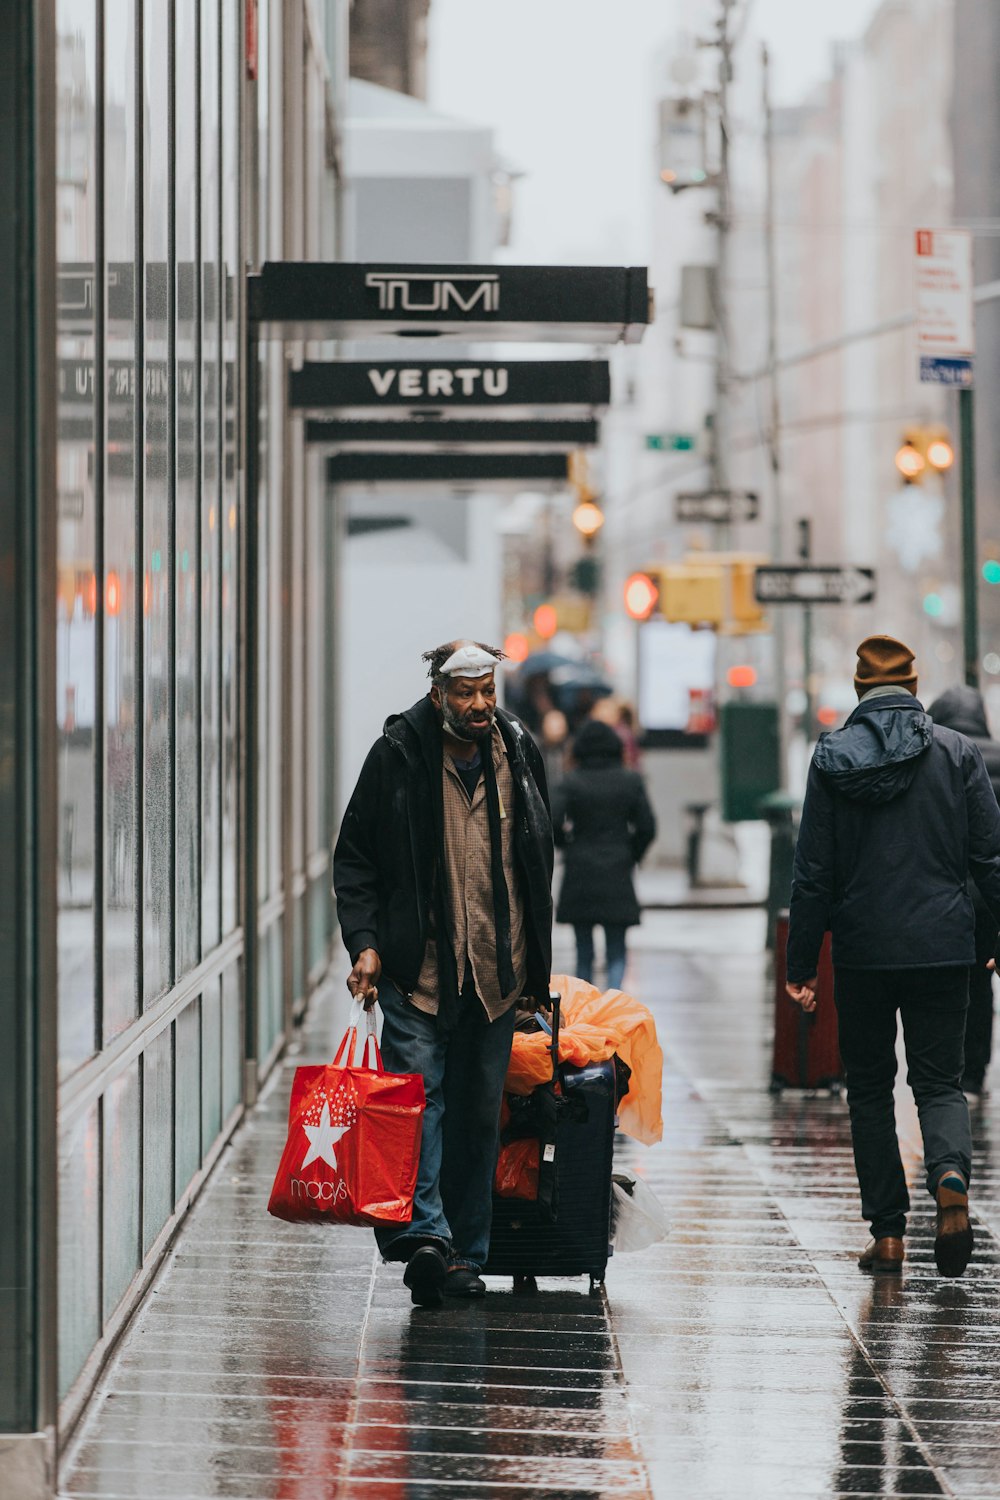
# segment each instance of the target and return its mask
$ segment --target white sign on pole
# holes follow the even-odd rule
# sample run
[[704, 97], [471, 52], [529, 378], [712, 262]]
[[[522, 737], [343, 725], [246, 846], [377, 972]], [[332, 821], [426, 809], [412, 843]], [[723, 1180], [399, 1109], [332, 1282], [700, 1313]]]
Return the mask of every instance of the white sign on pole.
[[920, 378], [922, 382], [962, 387], [973, 384], [974, 339], [973, 270], [972, 235], [968, 230], [916, 230], [916, 319]]

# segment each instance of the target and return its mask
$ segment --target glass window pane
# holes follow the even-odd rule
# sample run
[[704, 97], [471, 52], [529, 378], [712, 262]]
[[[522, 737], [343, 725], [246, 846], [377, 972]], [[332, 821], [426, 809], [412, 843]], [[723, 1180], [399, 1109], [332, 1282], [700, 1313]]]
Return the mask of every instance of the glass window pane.
[[143, 223], [145, 432], [143, 506], [143, 700], [144, 734], [143, 789], [144, 798], [143, 929], [144, 998], [148, 1003], [169, 988], [172, 976], [172, 877], [171, 812], [173, 797], [170, 736], [172, 707], [171, 590], [173, 574], [169, 496], [168, 442], [172, 443], [168, 379], [169, 359], [169, 169], [168, 102], [169, 6], [148, 4], [144, 10], [144, 206]]
[[140, 1265], [140, 1225], [141, 1210], [139, 1062], [137, 1062], [110, 1084], [104, 1096], [103, 1117], [103, 1302], [105, 1322], [121, 1301]]
[[222, 1118], [221, 1090], [222, 1017], [221, 1002], [221, 977], [207, 986], [201, 1001], [201, 1086], [202, 1109], [201, 1155], [204, 1159], [221, 1130]]
[[94, 365], [96, 349], [93, 292], [96, 225], [95, 168], [96, 135], [95, 112], [96, 25], [93, 0], [57, 0], [57, 185], [56, 222], [58, 267], [57, 340], [58, 374], [57, 482], [58, 486], [57, 713], [59, 800], [58, 852], [59, 1052], [62, 1073], [91, 1056], [95, 1047], [95, 859], [97, 843], [95, 796], [96, 646], [96, 553], [97, 501], [94, 466], [95, 406]]
[[238, 7], [224, 4], [222, 47], [222, 196], [224, 424], [223, 511], [224, 523], [221, 529], [222, 696], [222, 931], [227, 934], [237, 926], [238, 788], [237, 775], [239, 515], [236, 454], [237, 408], [238, 215], [239, 121], [237, 89], [240, 73]]
[[257, 810], [258, 898], [262, 902], [272, 894], [270, 847], [271, 835], [270, 791], [272, 786], [271, 758], [275, 753], [274, 717], [271, 698], [274, 669], [272, 663], [277, 644], [271, 629], [271, 605], [273, 544], [267, 470], [269, 446], [269, 436], [267, 427], [269, 351], [267, 343], [261, 343], [258, 366], [259, 400], [257, 472], [257, 504], [251, 508], [257, 517], [258, 553], [257, 619], [258, 671], [258, 806]]
[[61, 1135], [59, 1155], [58, 1230], [59, 1260], [59, 1396], [65, 1395], [79, 1374], [100, 1334], [100, 1210], [98, 1109], [96, 1105]]
[[242, 1095], [243, 1053], [242, 965], [238, 962], [231, 965], [224, 973], [222, 984], [222, 1112], [224, 1121], [240, 1103]]
[[147, 1253], [171, 1215], [173, 1207], [173, 1128], [172, 1119], [173, 1073], [172, 1036], [169, 1026], [146, 1047], [143, 1058], [143, 1254]]
[[199, 573], [199, 410], [196, 362], [198, 325], [197, 224], [198, 211], [195, 112], [182, 104], [198, 97], [196, 58], [196, 0], [176, 0], [176, 93], [179, 106], [176, 113], [176, 355], [175, 376], [177, 415], [175, 580], [176, 604], [175, 714], [176, 751], [175, 814], [176, 842], [176, 959], [178, 979], [196, 965], [200, 956], [200, 835], [198, 579]]
[[175, 1162], [174, 1197], [178, 1201], [189, 1185], [201, 1162], [201, 1099], [200, 1094], [201, 1050], [200, 1000], [193, 1000], [175, 1021], [175, 1102], [174, 1106]]
[[135, 891], [136, 875], [135, 736], [135, 650], [137, 594], [135, 558], [136, 514], [134, 479], [135, 306], [135, 143], [134, 0], [106, 0], [105, 17], [105, 178], [111, 189], [105, 194], [107, 399], [105, 457], [104, 597], [105, 741], [104, 884], [105, 905], [103, 987], [104, 1038], [109, 1041], [137, 1014]]
[[202, 925], [203, 953], [218, 943], [221, 933], [221, 721], [220, 508], [222, 503], [220, 448], [220, 261], [218, 197], [221, 171], [219, 94], [218, 85], [219, 47], [218, 11], [214, 0], [207, 0], [201, 7], [202, 39], [201, 100], [202, 181], [201, 208], [203, 399], [201, 618], [202, 829]]

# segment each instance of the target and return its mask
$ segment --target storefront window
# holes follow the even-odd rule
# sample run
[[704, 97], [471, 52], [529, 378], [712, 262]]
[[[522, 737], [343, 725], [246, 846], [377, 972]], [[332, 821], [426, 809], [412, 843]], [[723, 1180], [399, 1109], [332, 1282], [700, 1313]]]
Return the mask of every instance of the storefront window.
[[171, 755], [173, 646], [171, 636], [171, 595], [173, 576], [170, 492], [173, 465], [170, 392], [169, 137], [169, 6], [146, 4], [144, 11], [144, 200], [143, 223], [144, 335], [144, 425], [142, 618], [143, 788], [143, 877], [142, 884], [144, 997], [147, 1004], [169, 988], [172, 977], [173, 853], [172, 834], [173, 781]]
[[107, 393], [104, 447], [104, 746], [105, 750], [103, 1034], [108, 1042], [137, 1015], [136, 924], [137, 818], [135, 764], [136, 738], [136, 614], [142, 607], [142, 579], [136, 561], [135, 412], [136, 407], [135, 158], [135, 0], [105, 0], [105, 183], [113, 186], [104, 200]]
[[58, 511], [57, 676], [59, 916], [59, 1037], [62, 1072], [89, 1058], [95, 1048], [95, 920], [97, 664], [97, 565], [98, 489], [94, 458], [96, 421], [94, 273], [96, 238], [96, 27], [93, 0], [60, 0], [57, 11], [57, 112], [58, 402], [57, 497]]
[[[199, 542], [200, 409], [197, 358], [200, 309], [198, 262], [198, 171], [194, 109], [180, 108], [175, 114], [176, 248], [176, 354], [174, 370], [176, 397], [176, 532], [174, 567], [176, 601], [175, 712], [176, 967], [178, 979], [196, 965], [201, 954], [200, 911], [200, 751]], [[197, 0], [175, 0], [175, 86], [178, 100], [198, 99]]]

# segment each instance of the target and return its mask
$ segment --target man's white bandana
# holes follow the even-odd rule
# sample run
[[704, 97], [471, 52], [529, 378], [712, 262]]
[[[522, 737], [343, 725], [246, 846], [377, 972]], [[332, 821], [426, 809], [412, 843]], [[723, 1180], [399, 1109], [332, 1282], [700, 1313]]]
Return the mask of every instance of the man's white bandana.
[[474, 645], [466, 644], [457, 649], [443, 664], [440, 670], [441, 675], [477, 679], [492, 673], [498, 665], [497, 659], [491, 654]]

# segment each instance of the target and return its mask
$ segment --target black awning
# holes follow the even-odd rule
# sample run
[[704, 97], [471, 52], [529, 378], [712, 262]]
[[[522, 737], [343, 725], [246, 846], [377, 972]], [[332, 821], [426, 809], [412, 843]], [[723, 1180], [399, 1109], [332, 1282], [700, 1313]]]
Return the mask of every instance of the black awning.
[[554, 406], [561, 416], [592, 416], [610, 404], [610, 366], [606, 360], [518, 360], [496, 361], [455, 360], [308, 362], [289, 375], [289, 401], [292, 408], [317, 415], [334, 410], [432, 410], [443, 418], [454, 411], [464, 417], [488, 411], [497, 417], [524, 416], [539, 408], [548, 416]]
[[305, 435], [307, 443], [344, 451], [356, 451], [393, 449], [400, 452], [427, 452], [432, 449], [489, 452], [567, 452], [580, 447], [595, 445], [599, 439], [599, 424], [595, 421], [551, 421], [483, 420], [415, 418], [411, 420], [306, 420]]
[[286, 339], [363, 339], [378, 334], [403, 337], [453, 336], [479, 340], [569, 341], [578, 343], [639, 342], [652, 314], [645, 267], [484, 266], [323, 262], [270, 262], [248, 277], [248, 315], [262, 335]]
[[455, 483], [468, 487], [516, 484], [520, 488], [563, 486], [567, 484], [567, 460], [564, 454], [554, 453], [526, 454], [381, 452], [339, 453], [327, 459], [327, 478], [330, 483], [390, 483], [394, 484]]

